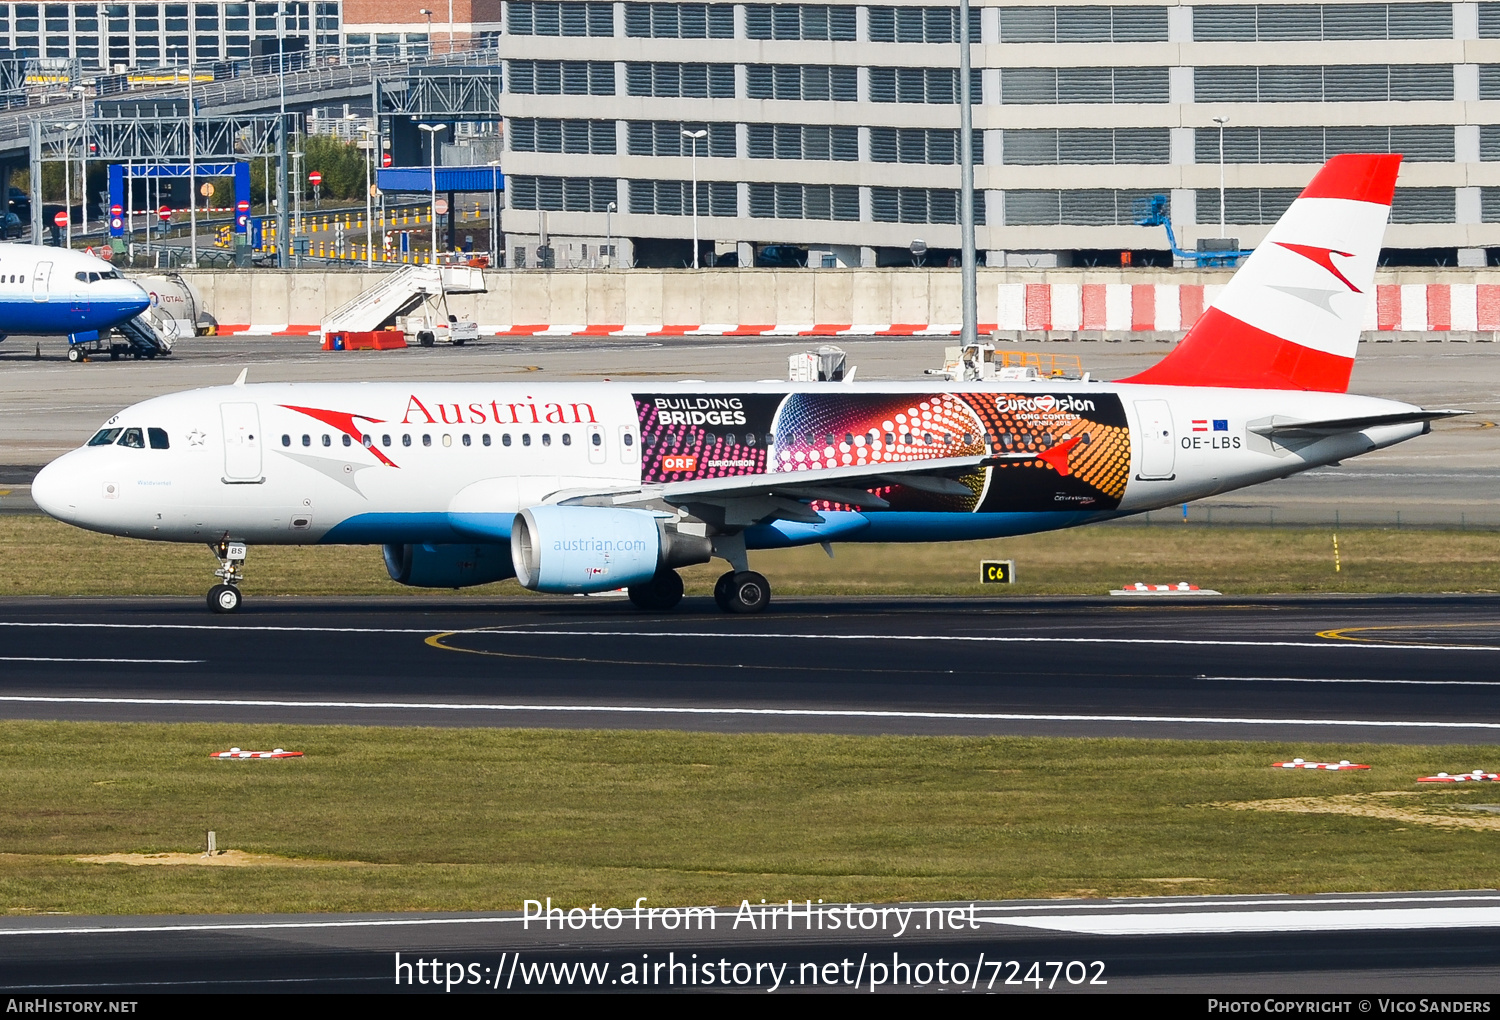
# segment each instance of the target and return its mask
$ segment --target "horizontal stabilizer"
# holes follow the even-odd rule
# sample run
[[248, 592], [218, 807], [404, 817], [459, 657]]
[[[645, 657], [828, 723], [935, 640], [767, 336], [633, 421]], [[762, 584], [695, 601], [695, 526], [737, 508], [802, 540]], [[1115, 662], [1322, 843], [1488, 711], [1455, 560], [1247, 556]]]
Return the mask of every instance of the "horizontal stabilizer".
[[1273, 421], [1247, 426], [1250, 432], [1270, 438], [1295, 435], [1312, 436], [1328, 436], [1362, 431], [1370, 428], [1430, 421], [1473, 413], [1468, 411], [1448, 409], [1432, 410], [1421, 409], [1410, 412], [1347, 418], [1303, 421]]

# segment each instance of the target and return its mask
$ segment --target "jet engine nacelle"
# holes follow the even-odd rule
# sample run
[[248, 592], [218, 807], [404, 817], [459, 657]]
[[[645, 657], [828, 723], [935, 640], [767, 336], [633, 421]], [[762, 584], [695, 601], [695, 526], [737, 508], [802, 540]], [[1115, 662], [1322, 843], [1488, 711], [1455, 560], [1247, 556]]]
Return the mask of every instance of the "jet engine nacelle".
[[581, 593], [605, 591], [649, 582], [662, 569], [709, 561], [712, 547], [707, 538], [680, 534], [672, 520], [644, 510], [602, 507], [544, 505], [523, 509], [516, 517], [511, 530], [511, 556], [518, 581], [528, 589], [549, 593]]
[[489, 583], [512, 577], [515, 573], [508, 546], [496, 544], [387, 544], [383, 549], [385, 564], [391, 579], [403, 585], [428, 588], [458, 588]]

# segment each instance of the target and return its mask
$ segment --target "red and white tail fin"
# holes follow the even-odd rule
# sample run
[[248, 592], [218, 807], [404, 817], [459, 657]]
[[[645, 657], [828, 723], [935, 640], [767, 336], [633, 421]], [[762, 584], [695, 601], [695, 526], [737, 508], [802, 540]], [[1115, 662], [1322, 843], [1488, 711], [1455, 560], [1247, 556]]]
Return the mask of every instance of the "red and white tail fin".
[[1339, 155], [1328, 161], [1173, 351], [1157, 365], [1125, 381], [1149, 384], [1309, 390], [1342, 392], [1347, 389], [1401, 160], [1399, 155]]

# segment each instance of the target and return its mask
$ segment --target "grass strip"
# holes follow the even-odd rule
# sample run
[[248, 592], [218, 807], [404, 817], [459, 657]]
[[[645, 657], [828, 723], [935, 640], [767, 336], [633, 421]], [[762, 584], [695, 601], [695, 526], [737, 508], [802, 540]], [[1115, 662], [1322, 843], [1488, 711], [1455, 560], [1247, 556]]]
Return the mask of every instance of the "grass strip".
[[[1500, 800], [1500, 789], [1417, 787], [1417, 775], [1500, 766], [1500, 748], [1068, 739], [731, 735], [638, 731], [579, 731], [0, 721], [0, 901], [9, 912], [131, 913], [517, 909], [523, 899], [549, 896], [562, 905], [628, 905], [641, 895], [658, 905], [820, 898], [834, 901], [1429, 889], [1491, 887], [1500, 859], [1492, 816], [1465, 806]], [[222, 847], [262, 856], [236, 868], [78, 863], [79, 855], [201, 853], [208, 828]], [[1273, 770], [1269, 763], [1289, 756], [1357, 760], [1374, 766], [1365, 773]], [[208, 753], [230, 747], [303, 749], [306, 758], [280, 761], [212, 761]], [[1487, 820], [1478, 827], [1443, 819]]]
[[[1232, 594], [1494, 591], [1500, 571], [1500, 531], [1353, 529], [1338, 531], [1340, 569], [1335, 571], [1333, 534], [1330, 530], [1189, 525], [1106, 525], [982, 542], [838, 545], [833, 561], [818, 547], [752, 553], [752, 566], [766, 574], [779, 594], [924, 594], [969, 595], [1103, 594], [1124, 584], [1188, 582]], [[201, 595], [211, 583], [215, 562], [202, 546], [150, 542], [97, 535], [40, 516], [0, 515], [0, 595]], [[246, 593], [303, 595], [430, 594], [430, 590], [406, 588], [388, 579], [378, 548], [358, 546], [251, 547]], [[981, 559], [1015, 559], [1018, 583], [1008, 586], [978, 584]], [[682, 571], [690, 594], [707, 595], [725, 565], [718, 561]], [[513, 580], [466, 590], [482, 597], [524, 593]]]

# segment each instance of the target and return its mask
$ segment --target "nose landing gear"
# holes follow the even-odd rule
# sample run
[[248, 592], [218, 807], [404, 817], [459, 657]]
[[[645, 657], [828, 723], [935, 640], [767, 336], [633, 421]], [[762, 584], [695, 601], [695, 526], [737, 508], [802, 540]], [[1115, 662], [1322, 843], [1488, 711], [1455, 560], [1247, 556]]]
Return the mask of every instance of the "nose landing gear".
[[207, 596], [207, 605], [214, 613], [233, 613], [240, 608], [242, 597], [238, 587], [243, 580], [246, 555], [246, 544], [225, 539], [217, 543], [211, 543], [209, 547], [221, 564], [220, 568], [213, 573], [224, 582], [211, 587]]

